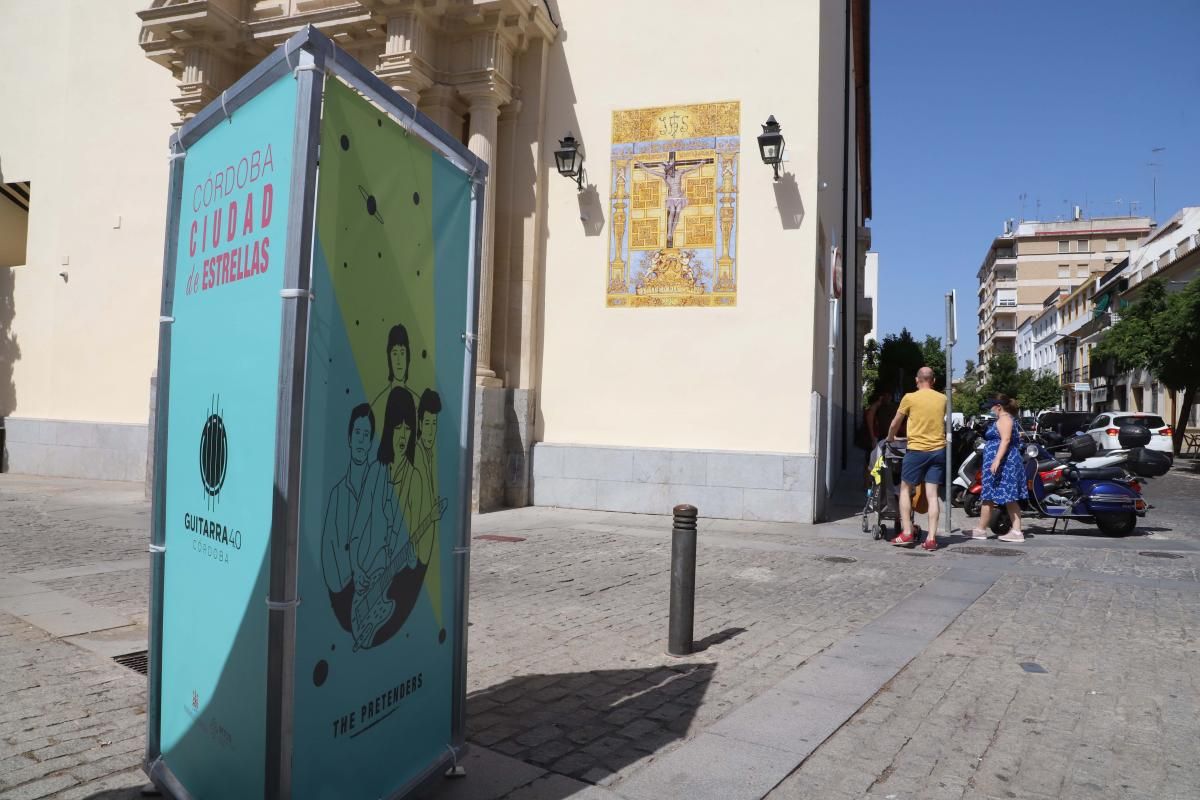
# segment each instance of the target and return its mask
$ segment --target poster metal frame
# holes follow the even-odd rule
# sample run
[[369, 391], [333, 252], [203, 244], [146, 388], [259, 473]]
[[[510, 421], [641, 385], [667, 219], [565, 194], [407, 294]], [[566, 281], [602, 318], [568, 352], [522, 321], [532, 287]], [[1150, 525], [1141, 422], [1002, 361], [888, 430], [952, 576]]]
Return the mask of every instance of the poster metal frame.
[[484, 197], [488, 165], [312, 26], [307, 26], [275, 50], [171, 136], [160, 324], [150, 547], [151, 558], [147, 738], [143, 769], [165, 796], [186, 800], [193, 797], [164, 760], [160, 742], [162, 645], [165, 551], [165, 496], [167, 469], [171, 329], [184, 163], [188, 148], [270, 85], [290, 73], [299, 82], [284, 283], [276, 441], [277, 458], [270, 539], [267, 652], [265, 797], [290, 798], [293, 751], [292, 732], [298, 591], [299, 505], [303, 443], [304, 397], [319, 164], [321, 110], [327, 77], [336, 76], [417, 136], [471, 179], [471, 196], [466, 315], [461, 338], [465, 347], [462, 422], [458, 435], [461, 454], [458, 487], [462, 508], [462, 523], [454, 546], [456, 590], [450, 741], [445, 754], [388, 797], [401, 798], [441, 775], [448, 766], [456, 765], [465, 749], [465, 710], [472, 459], [476, 386], [475, 374]]

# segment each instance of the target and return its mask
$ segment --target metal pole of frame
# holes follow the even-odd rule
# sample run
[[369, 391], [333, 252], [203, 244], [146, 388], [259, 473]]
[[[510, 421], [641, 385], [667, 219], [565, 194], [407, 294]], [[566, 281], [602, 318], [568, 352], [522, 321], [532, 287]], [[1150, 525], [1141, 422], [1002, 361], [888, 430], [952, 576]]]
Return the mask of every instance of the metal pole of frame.
[[946, 431], [945, 506], [945, 531], [948, 536], [952, 530], [952, 505], [951, 501], [953, 480], [952, 465], [953, 400], [953, 346], [957, 340], [956, 321], [956, 291], [952, 290], [946, 293], [946, 346], [945, 350], [946, 364], [945, 388], [946, 400], [946, 410], [945, 425]]

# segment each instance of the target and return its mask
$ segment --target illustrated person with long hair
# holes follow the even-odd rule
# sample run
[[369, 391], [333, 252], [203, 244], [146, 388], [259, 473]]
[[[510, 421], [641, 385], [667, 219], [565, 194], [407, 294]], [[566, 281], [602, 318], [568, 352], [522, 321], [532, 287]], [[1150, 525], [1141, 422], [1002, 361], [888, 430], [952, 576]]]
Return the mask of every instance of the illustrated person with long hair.
[[392, 390], [396, 388], [404, 388], [411, 395], [414, 405], [418, 400], [418, 396], [409, 385], [411, 358], [411, 349], [409, 336], [406, 327], [402, 324], [396, 324], [389, 330], [386, 346], [386, 355], [388, 374], [388, 381], [383, 390], [376, 395], [371, 405], [377, 419], [383, 420], [386, 415], [386, 401]]
[[[394, 490], [395, 496], [400, 499], [403, 515], [410, 523], [425, 522], [429, 512], [429, 499], [425, 477], [416, 466], [416, 455], [418, 434], [416, 408], [410, 393], [398, 387], [388, 395], [384, 430], [379, 452], [379, 463], [389, 465], [388, 478]], [[426, 530], [416, 534], [424, 539]]]
[[998, 537], [1001, 541], [1017, 543], [1025, 541], [1021, 526], [1021, 510], [1019, 501], [1027, 498], [1026, 475], [1015, 420], [1018, 409], [1016, 401], [1005, 395], [1001, 394], [982, 403], [980, 411], [993, 413], [997, 418], [986, 432], [983, 460], [981, 500], [982, 504], [979, 526], [970, 532], [973, 539], [986, 539], [991, 516], [997, 505], [1004, 505], [1013, 526], [1009, 532]]

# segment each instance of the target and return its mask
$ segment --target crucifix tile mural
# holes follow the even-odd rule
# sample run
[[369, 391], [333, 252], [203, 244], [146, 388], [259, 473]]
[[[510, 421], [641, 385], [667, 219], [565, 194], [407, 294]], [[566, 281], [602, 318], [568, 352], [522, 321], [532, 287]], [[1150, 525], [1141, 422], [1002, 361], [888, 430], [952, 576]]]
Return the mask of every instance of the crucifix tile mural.
[[607, 288], [608, 307], [682, 306], [736, 306], [737, 269], [736, 258], [737, 229], [736, 225], [740, 106], [736, 101], [719, 103], [614, 111], [612, 131], [612, 213]]

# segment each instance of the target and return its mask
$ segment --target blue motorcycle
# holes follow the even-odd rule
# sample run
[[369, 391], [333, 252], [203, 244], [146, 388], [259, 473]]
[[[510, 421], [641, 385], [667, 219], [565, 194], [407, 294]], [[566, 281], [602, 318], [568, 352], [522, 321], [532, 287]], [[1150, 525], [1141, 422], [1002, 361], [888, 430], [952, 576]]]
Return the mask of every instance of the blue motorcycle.
[[[1041, 443], [1030, 443], [1023, 450], [1029, 498], [1021, 503], [1023, 517], [1053, 520], [1055, 530], [1060, 520], [1065, 525], [1071, 521], [1097, 525], [1101, 532], [1110, 536], [1126, 536], [1134, 530], [1139, 517], [1144, 517], [1149, 507], [1142, 497], [1139, 477], [1158, 477], [1170, 468], [1169, 460], [1157, 458], [1162, 455], [1143, 448], [1149, 442], [1150, 432], [1141, 426], [1125, 426], [1121, 431], [1121, 445], [1131, 449], [1124, 464], [1089, 469], [1077, 466], [1073, 461], [1060, 461]], [[1090, 437], [1079, 437], [1066, 443], [1074, 461], [1083, 460], [1095, 454], [1096, 444]], [[991, 528], [1001, 535], [1012, 527], [1006, 509], [996, 508]]]

